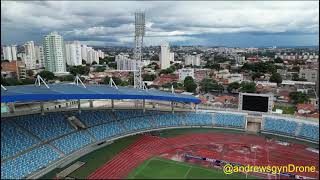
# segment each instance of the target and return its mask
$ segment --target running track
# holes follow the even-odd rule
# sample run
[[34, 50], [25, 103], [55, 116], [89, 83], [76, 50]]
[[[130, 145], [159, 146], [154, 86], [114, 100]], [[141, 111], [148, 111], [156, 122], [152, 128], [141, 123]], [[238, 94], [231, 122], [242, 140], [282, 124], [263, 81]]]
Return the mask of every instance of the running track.
[[[213, 133], [206, 133], [204, 134], [196, 134], [182, 135], [168, 138], [164, 138], [144, 135], [134, 143], [107, 162], [101, 167], [87, 177], [89, 179], [115, 179], [126, 178], [127, 175], [144, 161], [154, 156], [157, 156], [166, 153], [175, 153], [178, 151], [186, 151], [183, 149], [193, 145], [204, 146], [210, 146], [219, 145], [223, 147], [223, 150], [212, 151], [212, 158], [217, 159], [244, 164], [257, 165], [285, 165], [289, 164], [302, 165], [316, 165], [317, 173], [296, 173], [300, 175], [317, 178], [319, 175], [319, 158], [318, 154], [307, 150], [305, 145], [295, 144], [289, 144], [289, 146], [281, 145], [273, 141], [268, 141], [262, 137], [251, 135], [235, 134]], [[255, 145], [257, 148], [255, 152], [247, 151], [249, 152], [236, 151], [238, 148], [245, 147], [249, 148]], [[210, 156], [209, 150], [197, 150], [200, 156], [202, 151], [206, 157]]]

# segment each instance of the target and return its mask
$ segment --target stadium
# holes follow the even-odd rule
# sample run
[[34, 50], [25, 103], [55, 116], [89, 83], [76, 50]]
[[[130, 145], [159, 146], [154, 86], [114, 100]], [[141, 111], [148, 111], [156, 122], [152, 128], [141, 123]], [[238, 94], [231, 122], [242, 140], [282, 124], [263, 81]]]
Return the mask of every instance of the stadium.
[[[120, 179], [163, 178], [196, 179], [231, 178], [302, 179], [319, 178], [319, 121], [310, 119], [276, 115], [266, 112], [250, 111], [250, 106], [243, 105], [247, 110], [209, 109], [201, 108], [201, 100], [193, 96], [148, 89], [143, 90], [126, 87], [118, 87], [114, 85], [85, 85], [81, 83], [65, 84], [41, 84], [39, 79], [39, 84], [2, 87], [1, 92], [2, 109], [7, 107], [9, 111], [1, 114], [1, 179], [33, 179], [37, 178], [54, 179]], [[244, 165], [281, 166], [292, 164], [299, 166], [316, 166], [316, 172], [296, 172], [262, 173], [258, 172], [225, 174], [222, 169], [225, 164], [236, 166]]]

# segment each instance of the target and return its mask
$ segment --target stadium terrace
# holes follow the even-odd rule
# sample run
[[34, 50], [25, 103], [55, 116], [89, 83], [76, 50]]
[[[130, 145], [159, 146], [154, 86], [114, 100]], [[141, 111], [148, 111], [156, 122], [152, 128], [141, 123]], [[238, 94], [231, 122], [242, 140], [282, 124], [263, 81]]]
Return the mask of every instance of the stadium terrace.
[[1, 90], [1, 103], [17, 102], [38, 101], [58, 100], [83, 99], [133, 99], [152, 100], [173, 101], [178, 102], [193, 103], [197, 104], [200, 103], [200, 99], [193, 96], [186, 95], [180, 94], [169, 93], [151, 89], [145, 90], [141, 90], [132, 88], [124, 87], [119, 87], [107, 85], [87, 85], [83, 86], [74, 84], [49, 84], [48, 87], [44, 86], [28, 85], [14, 86], [10, 86], [6, 87], [5, 86], [6, 90]]
[[[259, 114], [241, 110], [212, 110], [197, 108], [201, 100], [191, 95], [178, 94], [149, 89], [137, 89], [112, 85], [87, 85], [75, 83], [71, 84], [38, 84], [33, 85], [14, 86], [2, 87], [1, 94], [1, 102], [12, 106], [10, 112], [2, 114], [1, 121], [1, 179], [40, 178], [59, 167], [67, 167], [67, 164], [73, 164], [59, 173], [59, 178], [66, 178], [70, 173], [69, 167], [79, 166], [85, 162], [73, 162], [76, 160], [99, 149], [111, 146], [119, 139], [124, 140], [135, 135], [142, 137], [136, 142], [140, 144], [127, 147], [102, 166], [94, 171], [90, 172], [86, 178], [92, 179], [111, 178], [118, 179], [127, 177], [130, 172], [148, 158], [155, 157], [167, 152], [172, 152], [171, 155], [176, 155], [175, 150], [182, 149], [196, 144], [198, 148], [214, 143], [230, 146], [228, 151], [234, 147], [241, 148], [251, 146], [252, 142], [257, 143], [260, 149], [256, 158], [257, 151], [252, 148], [246, 149], [251, 156], [265, 164], [269, 151], [263, 151], [270, 145], [275, 147], [270, 154], [279, 152], [284, 159], [288, 156], [300, 157], [299, 162], [316, 164], [320, 161], [315, 157], [315, 153], [299, 146], [297, 150], [288, 155], [283, 153], [293, 150], [291, 146], [281, 147], [275, 142], [266, 142], [261, 138], [239, 134], [243, 132], [258, 132], [297, 139], [319, 145], [319, 123], [293, 117], [286, 117], [264, 113]], [[216, 132], [212, 133], [196, 134], [194, 138], [186, 135], [179, 136], [179, 140], [159, 137], [150, 133], [155, 133], [179, 128], [183, 130], [197, 128], [215, 130], [238, 131], [234, 134], [220, 133]], [[124, 109], [114, 105], [113, 99], [119, 101], [123, 99], [136, 100], [143, 100], [143, 109], [133, 105]], [[31, 108], [22, 113], [14, 110], [14, 105], [33, 103], [37, 105], [36, 101], [40, 101], [41, 113]], [[67, 105], [58, 108], [50, 109], [43, 108], [45, 103], [50, 103], [56, 101]], [[159, 101], [169, 101], [163, 106], [149, 108], [145, 106], [145, 100], [149, 100], [160, 105]], [[93, 105], [93, 101], [103, 100], [105, 104], [111, 99], [112, 110], [104, 106], [97, 107]], [[80, 99], [90, 102], [90, 108], [80, 107]], [[275, 158], [267, 162], [276, 163], [284, 160]], [[196, 104], [190, 108], [185, 108], [185, 103]], [[307, 177], [313, 177], [317, 174], [298, 174]], [[209, 157], [223, 161], [225, 157]], [[233, 161], [246, 165], [245, 161]], [[177, 106], [176, 102], [182, 103], [182, 107]], [[172, 111], [167, 110], [171, 103]], [[227, 158], [238, 159], [231, 155]], [[99, 156], [95, 159], [105, 159]], [[188, 151], [184, 149], [182, 155]], [[306, 158], [301, 157], [306, 154]]]

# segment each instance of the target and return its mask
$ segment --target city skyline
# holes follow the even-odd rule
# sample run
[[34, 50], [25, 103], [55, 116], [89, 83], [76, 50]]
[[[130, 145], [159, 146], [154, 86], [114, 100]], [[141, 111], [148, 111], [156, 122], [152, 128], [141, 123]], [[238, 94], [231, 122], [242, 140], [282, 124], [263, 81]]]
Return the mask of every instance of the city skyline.
[[58, 31], [66, 41], [78, 40], [82, 43], [94, 46], [133, 46], [134, 20], [133, 12], [143, 9], [146, 13], [146, 36], [144, 40], [146, 46], [153, 45], [159, 45], [166, 40], [171, 45], [193, 45], [216, 46], [249, 47], [284, 46], [319, 46], [319, 8], [318, 1], [296, 2], [298, 1], [268, 2], [155, 2], [114, 2], [110, 1], [106, 2], [101, 1], [93, 2], [76, 1], [62, 2], [58, 1], [54, 2], [22, 2], [6, 1], [1, 4], [1, 34], [2, 44], [22, 44], [27, 41], [33, 40], [36, 44], [41, 44], [44, 36], [52, 31]]

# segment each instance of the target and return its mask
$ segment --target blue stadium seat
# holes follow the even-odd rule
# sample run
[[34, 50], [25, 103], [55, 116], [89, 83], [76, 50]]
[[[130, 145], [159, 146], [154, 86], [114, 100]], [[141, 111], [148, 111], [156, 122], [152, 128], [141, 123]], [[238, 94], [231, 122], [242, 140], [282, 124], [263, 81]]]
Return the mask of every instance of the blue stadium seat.
[[234, 114], [228, 113], [230, 114], [224, 113], [215, 113], [214, 116], [214, 125], [220, 127], [224, 127], [241, 128], [245, 128], [245, 115], [238, 114]]
[[114, 110], [115, 116], [116, 114], [117, 119], [126, 119], [136, 117], [145, 116], [145, 115], [142, 110], [116, 110], [115, 112]]
[[309, 139], [319, 141], [319, 126], [307, 124], [302, 124], [301, 130], [299, 134], [297, 135], [300, 137]]
[[89, 135], [85, 132], [80, 132], [82, 131], [74, 133], [73, 133], [57, 140], [53, 141], [52, 144], [54, 145], [66, 154], [69, 154], [76, 150], [80, 149], [85, 146], [93, 142]]
[[47, 113], [44, 115], [37, 114], [22, 116], [18, 116], [14, 118], [14, 121], [18, 124], [26, 129], [39, 137], [43, 140], [48, 140], [71, 132], [76, 130], [65, 120], [65, 114], [60, 112], [56, 112], [52, 113]]
[[87, 111], [82, 111], [80, 115], [78, 112], [74, 112], [71, 114], [75, 116], [87, 125], [88, 127], [96, 125], [105, 123], [111, 121], [115, 120], [113, 116], [112, 117], [112, 112], [109, 110], [85, 110]]
[[161, 115], [153, 116], [154, 122], [156, 123], [156, 127], [171, 127], [176, 126], [183, 125], [183, 119], [182, 117], [175, 114], [165, 114]]
[[94, 127], [88, 129], [95, 137], [98, 140], [102, 140], [107, 138], [108, 139], [110, 138], [124, 133], [124, 131], [121, 127], [120, 129], [120, 125], [118, 125], [118, 122], [109, 122], [111, 123], [103, 124], [98, 126], [94, 126]]
[[265, 117], [264, 120], [264, 129], [265, 131], [269, 131], [282, 134], [295, 135], [295, 132], [297, 128], [297, 124], [295, 121], [291, 121], [279, 118]]
[[186, 118], [185, 121], [187, 125], [193, 125], [208, 126], [212, 126], [212, 115], [205, 113], [185, 113]]
[[16, 154], [16, 153], [20, 152], [29, 148], [33, 145], [41, 142], [32, 137], [27, 135], [18, 128], [11, 124], [8, 120], [5, 120], [1, 122], [1, 159], [3, 159], [11, 156]]
[[151, 118], [147, 116], [148, 117], [140, 117], [129, 119], [123, 120], [123, 122], [127, 130], [130, 132], [141, 130], [150, 129], [152, 128], [150, 120], [147, 118]]
[[41, 168], [45, 167], [59, 158], [59, 153], [58, 153], [48, 146], [44, 145], [44, 146], [39, 147], [12, 160], [9, 160], [1, 164], [1, 179], [21, 179], [29, 175], [33, 172]]

